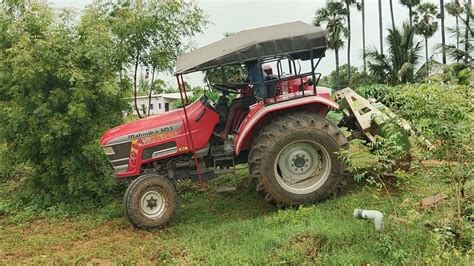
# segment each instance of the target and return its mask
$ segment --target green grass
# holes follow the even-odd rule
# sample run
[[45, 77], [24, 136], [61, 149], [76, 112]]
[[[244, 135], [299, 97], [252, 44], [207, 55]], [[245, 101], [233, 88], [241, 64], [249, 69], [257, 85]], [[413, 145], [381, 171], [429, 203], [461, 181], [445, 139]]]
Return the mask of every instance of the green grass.
[[[267, 205], [261, 196], [256, 193], [253, 185], [249, 182], [246, 168], [238, 169], [235, 175], [224, 176], [209, 182], [207, 192], [200, 192], [195, 183], [185, 182], [179, 184], [179, 202], [176, 216], [164, 230], [148, 232], [134, 229], [121, 214], [121, 203], [118, 196], [117, 201], [93, 213], [70, 216], [44, 214], [42, 218], [24, 219], [20, 216], [4, 216], [0, 218], [0, 264], [41, 263], [146, 263], [155, 262], [179, 264], [261, 264], [268, 263], [313, 264], [398, 264], [402, 263], [457, 264], [469, 264], [472, 260], [472, 225], [465, 221], [460, 225], [454, 223], [456, 205], [443, 169], [437, 168], [426, 169], [415, 164], [411, 173], [400, 176], [402, 181], [400, 185], [388, 185], [388, 191], [349, 181], [340, 191], [338, 196], [315, 205], [279, 210]], [[385, 228], [381, 233], [375, 232], [373, 222], [352, 218], [352, 211], [356, 208], [376, 209], [385, 214]], [[451, 198], [431, 209], [424, 210], [418, 205], [421, 198], [443, 191]], [[213, 191], [218, 185], [236, 185], [237, 191], [219, 194]], [[358, 145], [353, 145], [361, 164], [369, 162], [371, 156], [363, 152]], [[0, 188], [2, 195], [12, 188], [4, 183]], [[459, 236], [452, 237], [448, 228], [453, 228]], [[468, 193], [472, 194], [472, 183], [468, 187]], [[6, 197], [2, 196], [1, 201], [5, 201]]]

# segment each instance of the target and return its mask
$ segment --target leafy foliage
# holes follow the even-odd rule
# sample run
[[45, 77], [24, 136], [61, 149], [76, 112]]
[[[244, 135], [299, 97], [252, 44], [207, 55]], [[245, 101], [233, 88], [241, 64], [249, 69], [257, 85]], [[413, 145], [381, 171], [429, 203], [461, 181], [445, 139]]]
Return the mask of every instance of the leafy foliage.
[[383, 83], [395, 84], [411, 82], [415, 81], [415, 67], [418, 62], [421, 49], [420, 43], [415, 43], [414, 38], [414, 29], [407, 24], [403, 24], [403, 31], [396, 29], [389, 29], [389, 34], [387, 40], [389, 53], [387, 56], [381, 52], [374, 49], [367, 52], [367, 56], [369, 60], [369, 71], [378, 82]]
[[0, 6], [0, 121], [3, 125], [0, 129], [2, 164], [10, 161], [13, 165], [0, 168], [3, 176], [15, 175], [14, 164], [31, 171], [25, 179], [18, 207], [26, 202], [33, 202], [40, 209], [61, 202], [65, 204], [73, 203], [83, 206], [109, 200], [116, 186], [110, 167], [98, 143], [100, 137], [105, 130], [122, 123], [124, 111], [129, 109], [126, 97], [130, 95], [131, 83], [126, 70], [135, 64], [151, 65], [158, 71], [168, 70], [172, 65], [176, 56], [186, 48], [181, 42], [182, 38], [191, 36], [202, 28], [204, 19], [203, 12], [193, 4], [178, 0], [137, 2], [123, 1], [116, 3], [95, 4], [88, 6], [80, 16], [68, 10], [55, 10], [43, 3], [24, 3], [20, 1], [3, 2]]
[[428, 43], [428, 39], [431, 38], [438, 29], [438, 23], [436, 20], [438, 9], [436, 5], [431, 3], [423, 3], [417, 6], [417, 12], [415, 16], [415, 23], [414, 27], [416, 33], [423, 36], [425, 41], [425, 63], [427, 67], [426, 73], [428, 77], [430, 72], [429, 68]]
[[[355, 88], [360, 86], [369, 85], [375, 83], [375, 80], [370, 76], [364, 73], [359, 72], [359, 70], [355, 67], [351, 67], [351, 78], [349, 82], [349, 76], [347, 72], [347, 65], [342, 65], [341, 68], [339, 79], [340, 87], [343, 88], [350, 86], [350, 87]], [[323, 77], [320, 81], [319, 85], [326, 86], [332, 88], [336, 88], [337, 84], [336, 71], [332, 71], [329, 75]]]
[[[349, 11], [344, 7], [343, 3], [337, 2], [327, 2], [326, 7], [317, 10], [314, 19], [313, 24], [318, 27], [325, 24], [326, 28], [326, 33], [328, 41], [328, 48], [335, 50], [336, 70], [336, 81], [339, 82], [339, 53], [339, 49], [343, 48], [344, 44], [343, 38], [347, 37], [349, 33], [348, 29], [345, 23], [346, 17]], [[341, 88], [338, 82], [336, 87], [337, 88]]]
[[110, 178], [110, 168], [97, 142], [102, 132], [122, 121], [122, 111], [128, 106], [124, 100], [124, 91], [120, 86], [115, 72], [117, 68], [108, 55], [113, 48], [113, 41], [101, 19], [89, 12], [77, 26], [72, 26], [70, 22], [74, 19], [74, 14], [62, 11], [57, 18], [48, 6], [41, 4], [33, 4], [30, 8], [22, 10], [15, 15], [6, 13], [4, 9], [1, 23], [7, 30], [1, 32], [1, 50], [5, 52], [1, 58], [0, 78], [6, 98], [2, 103], [0, 111], [1, 135], [16, 162], [29, 164], [33, 171], [27, 181], [24, 198], [38, 202], [49, 202], [58, 201], [73, 202], [85, 198], [98, 200], [104, 198], [104, 194], [113, 190], [114, 182]]
[[[115, 39], [115, 56], [122, 72], [127, 73], [126, 69], [133, 68], [134, 98], [138, 93], [138, 71], [141, 66], [152, 69], [152, 82], [156, 72], [171, 71], [178, 55], [190, 47], [184, 41], [202, 30], [207, 23], [207, 19], [203, 12], [195, 4], [180, 0], [161, 1], [157, 0], [147, 1], [128, 1], [110, 2], [98, 5], [98, 10], [105, 15], [111, 32]], [[135, 98], [135, 108], [140, 118], [142, 116]]]
[[450, 180], [453, 191], [457, 199], [458, 211], [458, 217], [461, 217], [462, 208], [465, 194], [465, 185], [468, 179], [473, 177], [474, 169], [472, 162], [474, 158], [474, 141], [472, 133], [474, 126], [474, 111], [473, 92], [470, 86], [431, 84], [422, 84], [418, 85], [408, 85], [393, 87], [380, 85], [358, 88], [359, 92], [365, 96], [377, 97], [398, 112], [400, 116], [410, 121], [412, 126], [434, 145], [434, 149], [430, 150], [424, 149], [423, 157], [439, 160], [448, 167]]

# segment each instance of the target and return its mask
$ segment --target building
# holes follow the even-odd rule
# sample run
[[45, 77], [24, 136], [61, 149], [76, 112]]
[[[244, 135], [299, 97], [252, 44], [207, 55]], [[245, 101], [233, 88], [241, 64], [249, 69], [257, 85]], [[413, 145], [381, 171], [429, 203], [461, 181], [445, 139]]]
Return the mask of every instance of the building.
[[[170, 93], [158, 94], [152, 95], [151, 100], [151, 104], [149, 105], [149, 96], [137, 96], [137, 104], [139, 109], [142, 114], [148, 114], [148, 108], [149, 106], [150, 115], [160, 114], [168, 111], [176, 109], [176, 105], [172, 103], [181, 101], [180, 92]], [[133, 113], [134, 116], [138, 116], [135, 109], [134, 97], [130, 98], [130, 103], [132, 107]], [[192, 92], [187, 92], [188, 97], [192, 96]]]

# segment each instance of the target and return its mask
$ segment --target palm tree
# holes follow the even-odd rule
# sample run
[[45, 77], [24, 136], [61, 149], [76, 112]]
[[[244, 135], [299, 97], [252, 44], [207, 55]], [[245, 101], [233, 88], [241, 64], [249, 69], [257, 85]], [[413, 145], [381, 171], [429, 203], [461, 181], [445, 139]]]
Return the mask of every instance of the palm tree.
[[440, 0], [440, 14], [441, 26], [442, 44], [442, 63], [445, 64], [446, 64], [446, 53], [445, 48], [446, 42], [445, 37], [445, 33], [444, 14], [444, 0]]
[[366, 48], [365, 29], [365, 0], [361, 0], [361, 5], [359, 6], [361, 10], [362, 16], [362, 33], [363, 51], [363, 68], [365, 74], [367, 72], [366, 55]]
[[351, 23], [350, 8], [353, 4], [357, 4], [357, 1], [355, 0], [344, 0], [347, 12], [346, 14], [347, 20], [347, 27], [348, 31], [347, 40], [347, 68], [349, 84], [351, 84], [351, 70], [350, 72], [351, 66], [351, 62], [350, 58], [351, 52]]
[[383, 56], [383, 28], [382, 11], [382, 4], [381, 0], [378, 0], [378, 4], [379, 22], [379, 30], [380, 48], [381, 53]]
[[394, 16], [393, 5], [392, 0], [389, 0], [390, 10], [391, 15], [392, 29], [395, 29], [395, 23]]
[[413, 16], [414, 14], [412, 9], [419, 4], [420, 4], [420, 0], [400, 0], [401, 4], [407, 7], [408, 7], [409, 10], [410, 26], [413, 26]]
[[454, 0], [451, 2], [446, 4], [445, 6], [447, 10], [448, 14], [449, 14], [455, 17], [456, 23], [455, 29], [456, 39], [456, 48], [459, 49], [460, 39], [459, 21], [459, 17], [463, 12], [464, 11], [462, 6], [459, 1], [460, 0]]
[[346, 8], [344, 8], [343, 4], [339, 2], [328, 2], [325, 7], [317, 10], [314, 19], [314, 25], [319, 27], [323, 24], [327, 25], [326, 26], [326, 32], [328, 39], [328, 48], [335, 50], [336, 74], [336, 80], [337, 88], [339, 88], [339, 50], [345, 45], [343, 40], [348, 34], [348, 30], [345, 23], [346, 13], [348, 12]]
[[388, 29], [389, 33], [387, 37], [388, 51], [387, 56], [375, 49], [368, 51], [367, 56], [369, 60], [368, 65], [371, 75], [379, 81], [377, 82], [393, 84], [403, 83], [415, 81], [415, 66], [418, 62], [420, 57], [419, 54], [422, 48], [422, 47], [420, 42], [414, 43], [415, 29], [405, 22], [401, 31], [397, 29]]
[[428, 39], [434, 35], [438, 28], [438, 23], [436, 20], [437, 8], [434, 4], [430, 3], [423, 3], [417, 6], [417, 13], [415, 17], [415, 32], [418, 34], [423, 36], [425, 41], [425, 59], [427, 70], [427, 76], [429, 76], [429, 72], [428, 51]]
[[[466, 18], [464, 22], [465, 24], [465, 37], [464, 41], [465, 47], [465, 53], [468, 54], [469, 50], [469, 34], [471, 31], [471, 35], [473, 30], [474, 29], [470, 28], [470, 19], [472, 16], [473, 15], [472, 2], [471, 0], [468, 0], [466, 4], [465, 3], [466, 14]], [[467, 62], [467, 56], [465, 59], [466, 64]]]

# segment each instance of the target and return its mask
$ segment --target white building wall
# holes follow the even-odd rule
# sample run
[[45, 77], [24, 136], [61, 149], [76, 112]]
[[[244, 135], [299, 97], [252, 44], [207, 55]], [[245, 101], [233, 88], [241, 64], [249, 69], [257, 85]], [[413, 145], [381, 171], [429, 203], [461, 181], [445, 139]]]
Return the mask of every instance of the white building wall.
[[[181, 100], [179, 93], [169, 93], [167, 94], [162, 94], [152, 95], [150, 107], [150, 115], [154, 115], [159, 114], [176, 109], [174, 102]], [[137, 103], [138, 107], [142, 114], [147, 114], [148, 112], [149, 99], [148, 96], [137, 96]], [[134, 116], [138, 116], [137, 115], [135, 108], [134, 98], [129, 98], [129, 102], [132, 108], [133, 114]], [[188, 92], [188, 97], [192, 95], [192, 93]]]

